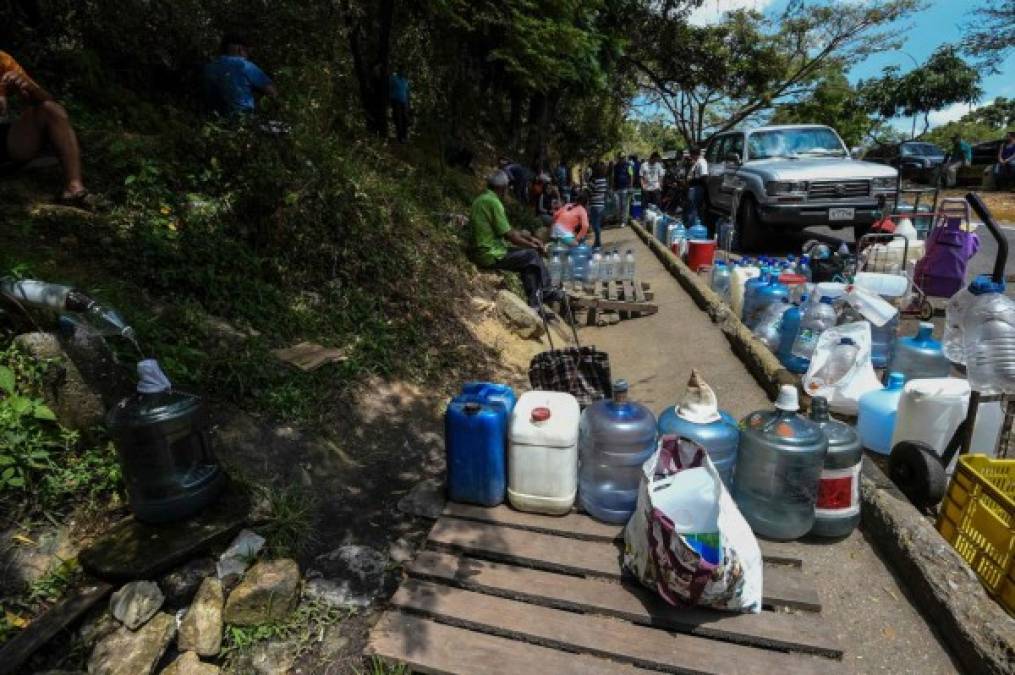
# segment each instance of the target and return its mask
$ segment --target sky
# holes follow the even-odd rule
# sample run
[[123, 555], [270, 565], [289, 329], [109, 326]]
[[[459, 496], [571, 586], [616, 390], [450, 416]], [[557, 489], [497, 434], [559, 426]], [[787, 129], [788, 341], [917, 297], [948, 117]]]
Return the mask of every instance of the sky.
[[[969, 12], [981, 3], [972, 0], [925, 0], [926, 8], [903, 22], [889, 27], [904, 36], [904, 43], [900, 50], [873, 55], [865, 61], [855, 66], [848, 76], [853, 83], [860, 79], [879, 75], [884, 67], [895, 65], [904, 73], [914, 68], [913, 58], [922, 64], [940, 44], [958, 42], [962, 36], [962, 26], [970, 20]], [[704, 0], [703, 4], [692, 16], [692, 21], [701, 24], [715, 22], [728, 10], [738, 8], [750, 8], [770, 14], [777, 13], [786, 5], [787, 0]], [[981, 83], [984, 95], [977, 105], [985, 105], [999, 96], [1015, 98], [1015, 55], [1011, 55], [999, 68], [1001, 74], [984, 77]], [[970, 110], [969, 105], [957, 104], [930, 114], [931, 127], [957, 119]], [[892, 124], [908, 131], [911, 119], [897, 119]]]

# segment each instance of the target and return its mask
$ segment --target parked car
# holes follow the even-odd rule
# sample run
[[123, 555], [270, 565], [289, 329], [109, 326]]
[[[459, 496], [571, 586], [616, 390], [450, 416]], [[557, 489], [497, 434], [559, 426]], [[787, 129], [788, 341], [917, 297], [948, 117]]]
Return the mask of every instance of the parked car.
[[736, 218], [736, 227], [741, 248], [750, 249], [763, 244], [767, 232], [824, 225], [837, 229], [851, 225], [859, 238], [880, 215], [879, 199], [893, 196], [897, 188], [897, 172], [893, 167], [852, 158], [841, 138], [832, 128], [821, 125], [786, 125], [720, 133], [709, 140], [705, 155], [709, 165], [706, 196], [708, 210], [712, 213], [730, 214], [734, 189], [740, 188], [743, 192]]
[[866, 161], [888, 164], [899, 170], [904, 178], [910, 178], [921, 182], [932, 183], [937, 173], [937, 168], [945, 161], [946, 151], [936, 144], [922, 141], [905, 141], [900, 143], [879, 144], [870, 149], [862, 158]]

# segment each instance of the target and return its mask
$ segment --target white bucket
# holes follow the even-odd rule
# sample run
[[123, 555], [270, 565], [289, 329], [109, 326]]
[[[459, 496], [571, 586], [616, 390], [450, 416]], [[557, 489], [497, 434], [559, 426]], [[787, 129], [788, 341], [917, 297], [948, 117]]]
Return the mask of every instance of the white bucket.
[[957, 429], [966, 416], [971, 388], [967, 380], [955, 378], [914, 379], [906, 383], [897, 411], [895, 427], [891, 443], [892, 448], [901, 441], [915, 441], [927, 443], [940, 457]]
[[[566, 393], [543, 391], [530, 391], [522, 394], [513, 411], [509, 435], [508, 466], [508, 498], [512, 506], [523, 511], [558, 515], [566, 513], [572, 508], [577, 492], [577, 455], [580, 408], [574, 396]], [[548, 418], [545, 411], [534, 414], [539, 409], [549, 410]]]

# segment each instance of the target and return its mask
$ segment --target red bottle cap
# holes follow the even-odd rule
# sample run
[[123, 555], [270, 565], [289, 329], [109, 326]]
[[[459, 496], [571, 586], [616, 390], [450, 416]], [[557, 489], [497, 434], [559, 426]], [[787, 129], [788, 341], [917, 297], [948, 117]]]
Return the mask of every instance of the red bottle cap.
[[549, 408], [545, 407], [538, 407], [531, 410], [531, 421], [538, 423], [547, 421], [551, 416], [551, 412]]

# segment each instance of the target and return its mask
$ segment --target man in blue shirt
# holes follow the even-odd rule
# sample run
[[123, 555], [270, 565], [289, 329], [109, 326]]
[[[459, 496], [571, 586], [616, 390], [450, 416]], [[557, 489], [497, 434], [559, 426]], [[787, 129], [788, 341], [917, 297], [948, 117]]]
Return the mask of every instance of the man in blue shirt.
[[219, 57], [204, 67], [205, 91], [208, 103], [214, 111], [227, 116], [254, 113], [256, 105], [255, 95], [261, 94], [276, 97], [277, 91], [269, 77], [257, 66], [248, 59], [249, 53], [247, 40], [235, 34], [229, 34], [223, 38]]
[[617, 196], [619, 211], [620, 226], [625, 227], [627, 222], [630, 206], [632, 175], [632, 170], [630, 164], [623, 154], [619, 154], [613, 168], [613, 187]]
[[389, 77], [389, 100], [392, 110], [393, 119], [396, 129], [397, 138], [399, 143], [406, 143], [407, 139], [409, 119], [409, 81], [401, 71], [397, 71]]

